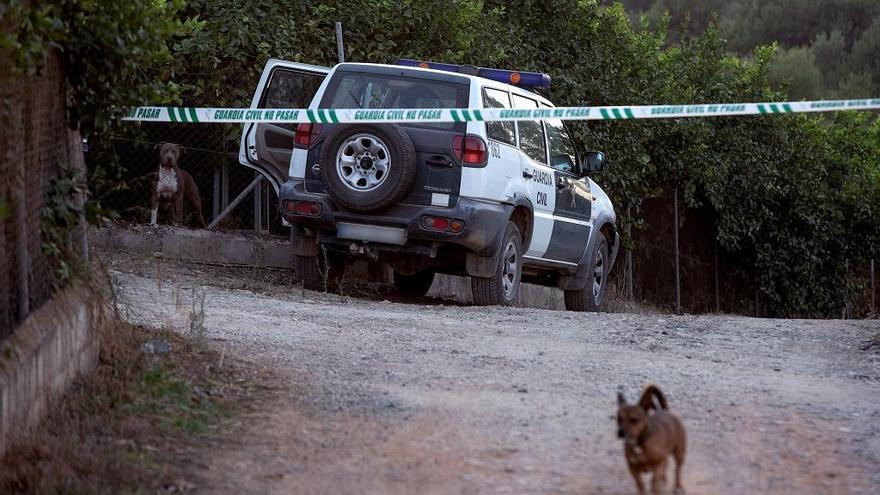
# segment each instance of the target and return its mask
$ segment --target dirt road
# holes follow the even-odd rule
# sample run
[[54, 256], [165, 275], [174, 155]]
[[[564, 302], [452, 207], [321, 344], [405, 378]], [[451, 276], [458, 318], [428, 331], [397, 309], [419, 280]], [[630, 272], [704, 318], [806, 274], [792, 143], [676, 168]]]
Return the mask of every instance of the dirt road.
[[689, 431], [689, 450], [685, 470], [685, 487], [690, 494], [797, 493], [880, 493], [880, 348], [869, 344], [880, 332], [878, 321], [795, 321], [716, 316], [670, 316], [615, 314], [578, 314], [555, 311], [393, 303], [320, 294], [287, 287], [267, 286], [264, 294], [205, 285], [209, 281], [198, 269], [163, 269], [160, 275], [114, 272], [130, 319], [142, 323], [188, 329], [193, 289], [206, 294], [205, 327], [211, 342], [254, 363], [277, 370], [283, 385], [275, 406], [245, 419], [239, 433], [203, 452], [204, 459], [193, 463], [193, 480], [208, 493], [633, 493], [633, 485], [623, 460], [613, 415], [618, 386], [632, 399], [646, 382], [659, 383]]

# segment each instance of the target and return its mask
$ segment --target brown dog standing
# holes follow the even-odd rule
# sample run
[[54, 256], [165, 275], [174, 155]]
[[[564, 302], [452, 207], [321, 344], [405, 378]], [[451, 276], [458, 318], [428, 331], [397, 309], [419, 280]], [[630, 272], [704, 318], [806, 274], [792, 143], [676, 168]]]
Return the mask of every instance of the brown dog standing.
[[642, 473], [652, 472], [651, 489], [653, 494], [660, 493], [666, 485], [667, 460], [672, 455], [676, 461], [675, 476], [675, 494], [684, 494], [681, 479], [681, 471], [686, 451], [686, 431], [680, 419], [668, 411], [666, 398], [656, 385], [648, 385], [643, 392], [639, 402], [633, 405], [627, 403], [622, 393], [618, 393], [618, 437], [624, 439], [624, 453], [630, 470], [636, 482], [639, 494], [645, 494]]
[[190, 204], [197, 227], [205, 227], [205, 221], [202, 214], [200, 195], [196, 184], [191, 174], [179, 167], [181, 148], [178, 144], [168, 143], [162, 143], [157, 146], [159, 150], [159, 168], [153, 182], [151, 202], [151, 225], [157, 225], [159, 208], [162, 207], [163, 211], [170, 210], [170, 216], [174, 225], [182, 225], [184, 216], [183, 212], [184, 200]]

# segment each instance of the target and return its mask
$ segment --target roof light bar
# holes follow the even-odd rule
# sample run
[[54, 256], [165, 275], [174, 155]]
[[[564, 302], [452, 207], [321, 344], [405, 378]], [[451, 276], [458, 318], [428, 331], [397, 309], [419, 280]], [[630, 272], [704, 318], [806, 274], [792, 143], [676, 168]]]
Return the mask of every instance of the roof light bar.
[[409, 59], [399, 59], [398, 65], [405, 66], [427, 68], [444, 71], [473, 75], [520, 87], [538, 89], [548, 89], [551, 82], [550, 76], [544, 73], [515, 71], [478, 67], [467, 65], [461, 65], [432, 62]]

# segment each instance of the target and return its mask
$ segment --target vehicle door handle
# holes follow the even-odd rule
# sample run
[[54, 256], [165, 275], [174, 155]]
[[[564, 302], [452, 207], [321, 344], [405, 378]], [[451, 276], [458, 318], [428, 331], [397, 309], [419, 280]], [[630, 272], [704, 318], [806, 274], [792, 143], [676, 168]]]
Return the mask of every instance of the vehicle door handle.
[[436, 156], [432, 156], [426, 159], [426, 164], [436, 167], [448, 168], [453, 165], [444, 157], [438, 155]]
[[522, 173], [523, 178], [527, 179], [531, 179], [534, 178], [534, 174], [526, 170], [525, 169]]
[[556, 180], [556, 188], [559, 189], [563, 189], [567, 187], [568, 185], [567, 180], [561, 178]]

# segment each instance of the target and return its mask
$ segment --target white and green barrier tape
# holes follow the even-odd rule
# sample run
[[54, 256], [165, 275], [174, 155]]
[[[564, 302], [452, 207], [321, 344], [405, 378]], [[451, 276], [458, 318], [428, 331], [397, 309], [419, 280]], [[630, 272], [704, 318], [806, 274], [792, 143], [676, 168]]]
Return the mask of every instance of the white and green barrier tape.
[[829, 112], [848, 110], [880, 110], [880, 99], [859, 99], [853, 100], [804, 101], [794, 102], [706, 104], [684, 105], [613, 106], [591, 107], [566, 107], [527, 109], [475, 109], [299, 109], [211, 108], [176, 107], [143, 107], [131, 108], [123, 121], [206, 123], [355, 123], [410, 122], [436, 123], [445, 122], [538, 120], [549, 119], [572, 120], [615, 120], [758, 115], [769, 114]]

